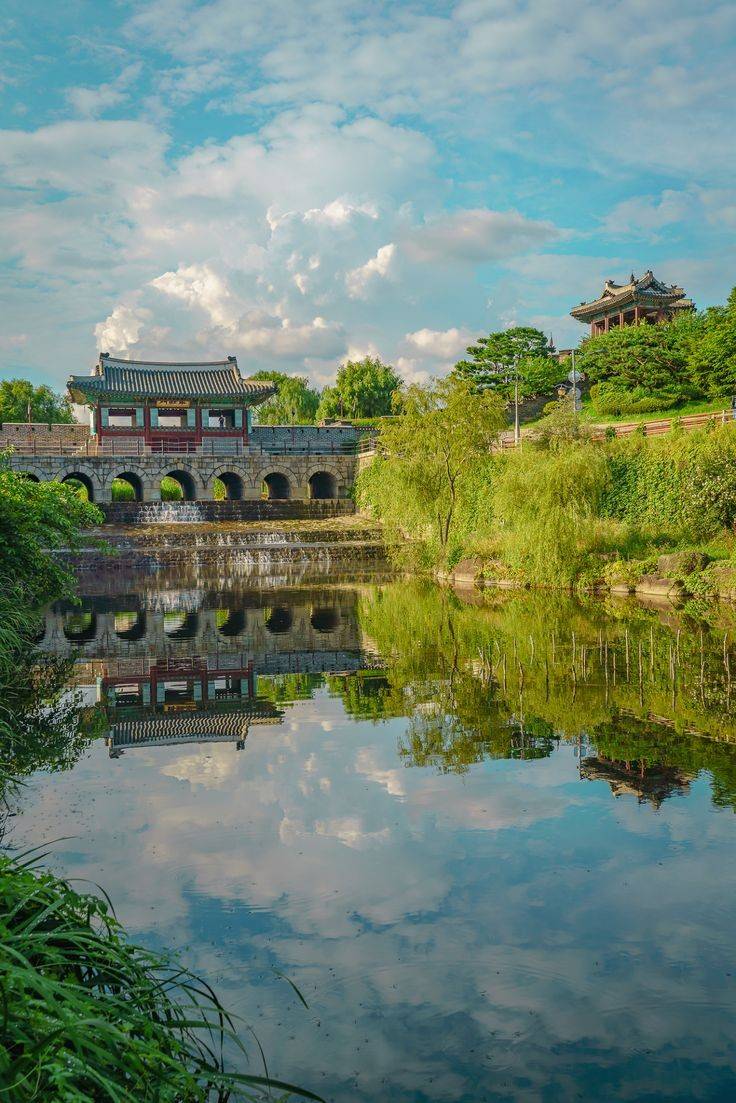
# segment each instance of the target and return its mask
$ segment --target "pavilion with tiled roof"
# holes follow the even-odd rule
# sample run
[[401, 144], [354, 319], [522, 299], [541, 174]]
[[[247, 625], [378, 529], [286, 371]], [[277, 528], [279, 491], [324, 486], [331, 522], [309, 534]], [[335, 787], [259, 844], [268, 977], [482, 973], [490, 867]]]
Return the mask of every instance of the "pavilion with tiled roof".
[[575, 319], [589, 325], [591, 336], [595, 336], [617, 327], [643, 323], [652, 324], [669, 320], [680, 311], [692, 311], [695, 304], [687, 297], [683, 288], [676, 285], [668, 285], [657, 279], [651, 270], [647, 270], [642, 277], [637, 277], [632, 273], [628, 283], [618, 284], [611, 280], [606, 280], [602, 293], [594, 300], [581, 303], [569, 312]]
[[101, 437], [141, 438], [144, 444], [161, 449], [171, 446], [196, 447], [209, 438], [230, 437], [245, 441], [248, 437], [251, 409], [273, 396], [276, 387], [270, 382], [242, 378], [234, 355], [222, 361], [173, 363], [125, 360], [103, 353], [90, 376], [72, 375], [68, 382], [69, 394], [74, 402], [89, 407], [92, 434]]

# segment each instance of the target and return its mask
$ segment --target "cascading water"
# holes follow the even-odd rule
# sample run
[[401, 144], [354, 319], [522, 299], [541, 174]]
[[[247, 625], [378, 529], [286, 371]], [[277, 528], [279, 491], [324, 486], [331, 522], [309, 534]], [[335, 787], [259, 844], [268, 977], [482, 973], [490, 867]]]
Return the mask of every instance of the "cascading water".
[[181, 501], [177, 502], [161, 502], [147, 503], [140, 508], [140, 521], [145, 524], [189, 524], [204, 523], [205, 519], [200, 506], [196, 502]]

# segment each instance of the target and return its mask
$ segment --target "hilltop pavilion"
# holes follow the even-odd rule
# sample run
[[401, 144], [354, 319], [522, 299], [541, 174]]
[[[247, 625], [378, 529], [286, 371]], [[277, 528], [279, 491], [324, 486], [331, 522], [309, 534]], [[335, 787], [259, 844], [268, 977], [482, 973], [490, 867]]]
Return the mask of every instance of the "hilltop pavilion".
[[226, 440], [232, 445], [247, 441], [251, 425], [251, 409], [274, 395], [276, 387], [270, 382], [246, 379], [241, 376], [235, 356], [216, 362], [171, 363], [124, 360], [102, 353], [90, 376], [72, 375], [68, 381], [68, 390], [73, 401], [90, 409], [90, 432], [101, 439], [129, 439], [155, 451], [196, 451], [205, 442], [217, 443]]
[[690, 311], [694, 309], [694, 303], [687, 297], [683, 287], [661, 283], [649, 269], [639, 279], [632, 273], [628, 284], [618, 284], [608, 279], [600, 296], [594, 300], [582, 303], [571, 310], [572, 317], [579, 321], [590, 325], [590, 335], [595, 336], [607, 332], [616, 327], [634, 325], [644, 322], [650, 324], [669, 320], [682, 310]]

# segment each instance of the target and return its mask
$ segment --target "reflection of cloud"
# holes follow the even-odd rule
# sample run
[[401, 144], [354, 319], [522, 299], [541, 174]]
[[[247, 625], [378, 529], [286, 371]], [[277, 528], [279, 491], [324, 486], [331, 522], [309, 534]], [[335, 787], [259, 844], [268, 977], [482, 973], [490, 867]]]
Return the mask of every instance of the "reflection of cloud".
[[[397, 766], [396, 743], [405, 721], [376, 725], [346, 720], [339, 698], [321, 697], [292, 707], [293, 729], [253, 729], [241, 754], [230, 746], [136, 751], [111, 764], [101, 747], [72, 773], [36, 782], [18, 832], [25, 841], [76, 833], [65, 863], [70, 872], [103, 882], [133, 933], [189, 948], [186, 960], [212, 978], [225, 1001], [250, 1018], [258, 1005], [257, 1031], [275, 1073], [297, 1078], [342, 1103], [414, 1098], [420, 1078], [432, 1082], [434, 1099], [472, 1098], [480, 1072], [490, 1093], [503, 1083], [504, 1098], [595, 1096], [605, 1078], [625, 1076], [633, 1097], [656, 1093], [670, 1053], [676, 1053], [684, 1092], [689, 1089], [719, 1061], [728, 1066], [730, 992], [721, 962], [730, 950], [723, 884], [712, 879], [713, 860], [728, 870], [734, 818], [716, 814], [694, 799], [669, 802], [655, 817], [647, 807], [613, 801], [605, 785], [579, 782], [576, 762], [567, 746], [542, 761], [485, 763], [462, 777]], [[299, 1011], [286, 986], [269, 980], [273, 963], [300, 986], [311, 1008]], [[345, 1054], [358, 1081], [341, 1078]]]

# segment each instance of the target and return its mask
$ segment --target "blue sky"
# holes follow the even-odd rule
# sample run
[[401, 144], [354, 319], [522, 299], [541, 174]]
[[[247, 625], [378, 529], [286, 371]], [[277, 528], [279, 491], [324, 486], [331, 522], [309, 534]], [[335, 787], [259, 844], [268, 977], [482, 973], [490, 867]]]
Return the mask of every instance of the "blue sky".
[[538, 324], [562, 346], [578, 341], [584, 329], [567, 316], [571, 305], [597, 294], [605, 278], [621, 279], [652, 266], [659, 277], [682, 284], [701, 307], [724, 300], [736, 278], [735, 6], [731, 1], [641, 0], [468, 0], [458, 3], [370, 3], [351, 0], [153, 0], [104, 4], [72, 0], [60, 5], [32, 0], [24, 5], [0, 3], [0, 311], [0, 378], [21, 375], [61, 387], [70, 371], [86, 371], [101, 350], [143, 359], [204, 359], [236, 354], [245, 373], [265, 367], [306, 374], [322, 386], [346, 357], [376, 352], [413, 380], [445, 372], [474, 336], [511, 324]]

